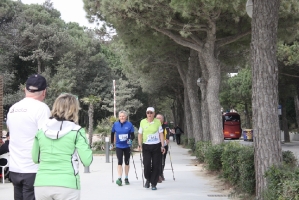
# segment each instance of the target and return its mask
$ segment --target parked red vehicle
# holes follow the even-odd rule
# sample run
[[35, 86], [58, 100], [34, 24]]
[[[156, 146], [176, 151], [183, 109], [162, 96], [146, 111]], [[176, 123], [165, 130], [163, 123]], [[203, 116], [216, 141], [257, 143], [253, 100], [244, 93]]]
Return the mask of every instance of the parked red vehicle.
[[241, 126], [241, 124], [240, 115], [236, 113], [230, 112], [228, 113], [223, 114], [222, 119], [223, 117], [223, 129], [224, 139], [230, 138], [233, 139], [239, 139], [241, 136], [242, 131]]

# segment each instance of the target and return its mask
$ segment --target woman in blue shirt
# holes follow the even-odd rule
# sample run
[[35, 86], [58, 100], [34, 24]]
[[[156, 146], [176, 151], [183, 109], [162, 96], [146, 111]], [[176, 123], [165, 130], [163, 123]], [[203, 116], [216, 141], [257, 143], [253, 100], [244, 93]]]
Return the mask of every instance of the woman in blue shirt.
[[122, 185], [122, 179], [123, 168], [122, 166], [123, 162], [123, 158], [124, 156], [125, 164], [125, 185], [129, 185], [128, 175], [129, 171], [130, 153], [131, 155], [130, 149], [132, 142], [133, 139], [135, 138], [134, 133], [134, 128], [131, 122], [127, 121], [127, 113], [124, 111], [120, 111], [119, 114], [119, 120], [114, 123], [111, 132], [111, 142], [116, 148], [116, 153], [118, 161], [118, 165], [117, 169], [118, 173], [118, 179], [115, 183], [120, 186]]

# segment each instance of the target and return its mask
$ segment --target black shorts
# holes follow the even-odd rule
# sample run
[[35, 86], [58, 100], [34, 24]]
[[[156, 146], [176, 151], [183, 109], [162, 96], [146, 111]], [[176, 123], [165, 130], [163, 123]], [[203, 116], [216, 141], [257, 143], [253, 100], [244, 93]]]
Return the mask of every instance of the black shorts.
[[123, 163], [123, 158], [124, 156], [125, 164], [125, 165], [129, 165], [130, 159], [130, 149], [129, 147], [127, 148], [116, 148], [116, 153], [118, 160], [118, 165], [122, 165]]

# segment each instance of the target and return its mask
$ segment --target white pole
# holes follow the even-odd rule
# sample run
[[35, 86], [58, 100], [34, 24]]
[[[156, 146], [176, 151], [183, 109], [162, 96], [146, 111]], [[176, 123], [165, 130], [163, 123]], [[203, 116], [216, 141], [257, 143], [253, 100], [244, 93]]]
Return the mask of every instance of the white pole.
[[114, 116], [116, 119], [116, 100], [115, 87], [115, 80], [113, 80], [113, 85], [114, 99]]

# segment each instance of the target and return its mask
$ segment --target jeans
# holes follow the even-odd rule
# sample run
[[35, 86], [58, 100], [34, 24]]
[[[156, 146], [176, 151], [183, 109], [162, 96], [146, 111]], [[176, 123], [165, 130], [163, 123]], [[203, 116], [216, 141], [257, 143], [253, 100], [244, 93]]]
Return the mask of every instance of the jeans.
[[22, 173], [10, 172], [10, 178], [13, 184], [14, 188], [14, 200], [35, 200], [34, 189], [33, 185], [35, 180], [36, 173]]

